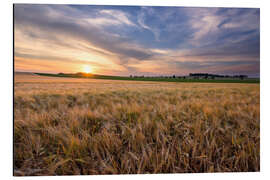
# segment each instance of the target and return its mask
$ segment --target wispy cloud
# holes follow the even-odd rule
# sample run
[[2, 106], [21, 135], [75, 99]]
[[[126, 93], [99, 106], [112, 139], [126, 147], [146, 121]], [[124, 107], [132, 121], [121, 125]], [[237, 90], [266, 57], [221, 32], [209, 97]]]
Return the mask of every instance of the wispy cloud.
[[117, 10], [102, 10], [98, 12], [102, 15], [106, 15], [104, 16], [108, 15], [110, 18], [111, 16], [110, 20], [114, 19], [121, 23], [121, 24], [125, 24], [131, 26], [137, 26], [132, 22], [130, 21], [127, 14], [121, 11]]
[[154, 27], [152, 27], [148, 26], [145, 22], [145, 16], [146, 18], [147, 14], [151, 14], [152, 15], [156, 13], [154, 12], [153, 8], [146, 7], [142, 7], [141, 10], [138, 15], [138, 24], [139, 24], [141, 28], [148, 30], [153, 33], [154, 36], [156, 41], [160, 41], [160, 30]]

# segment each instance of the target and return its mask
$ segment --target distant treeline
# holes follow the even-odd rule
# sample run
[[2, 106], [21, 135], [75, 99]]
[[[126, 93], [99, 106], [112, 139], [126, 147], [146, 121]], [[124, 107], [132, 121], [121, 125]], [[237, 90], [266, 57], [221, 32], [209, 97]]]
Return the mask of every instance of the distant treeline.
[[151, 78], [177, 78], [184, 79], [188, 78], [197, 79], [211, 79], [220, 78], [241, 79], [248, 78], [248, 76], [246, 75], [233, 75], [235, 76], [225, 75], [212, 74], [204, 73], [190, 73], [189, 76], [178, 76], [174, 75], [170, 76], [147, 76], [141, 75], [143, 76], [130, 75], [130, 78], [148, 78], [146, 77]]
[[205, 79], [209, 78], [213, 78], [211, 79], [216, 78], [237, 78], [241, 79], [248, 78], [248, 76], [246, 75], [233, 75], [235, 76], [225, 75], [212, 74], [204, 73], [190, 73], [189, 76], [192, 77], [207, 78]]
[[130, 75], [130, 78], [183, 78], [184, 79], [188, 77], [189, 76], [178, 76], [174, 75], [170, 76], [146, 76], [142, 75], [140, 76], [134, 75]]
[[[232, 75], [234, 76], [226, 75], [213, 74], [203, 73], [190, 73], [189, 76], [178, 76], [174, 75], [170, 76], [146, 76], [142, 75], [140, 76], [134, 75], [130, 75], [130, 78], [179, 78], [184, 79], [188, 78], [197, 79], [207, 79], [224, 78], [237, 79], [241, 79], [248, 78], [248, 76], [246, 75]], [[56, 74], [59, 76], [72, 77], [87, 77], [92, 76], [90, 77], [101, 76], [105, 76], [103, 75], [98, 75], [86, 73], [80, 72], [76, 73], [69, 73], [71, 74], [65, 73], [60, 73]]]
[[190, 75], [188, 76], [178, 76], [174, 75], [170, 76], [137, 76], [133, 75], [127, 76], [118, 76], [102, 75], [87, 73], [78, 72], [80, 73], [60, 73], [56, 74], [40, 73], [33, 73], [35, 74], [45, 76], [59, 77], [80, 78], [100, 79], [115, 80], [120, 80], [141, 81], [148, 81], [169, 82], [193, 82], [224, 83], [259, 83], [261, 79], [257, 78], [247, 78], [247, 76], [243, 76], [241, 80], [242, 75], [238, 76], [228, 76], [216, 75], [214, 76], [210, 74], [199, 73]]

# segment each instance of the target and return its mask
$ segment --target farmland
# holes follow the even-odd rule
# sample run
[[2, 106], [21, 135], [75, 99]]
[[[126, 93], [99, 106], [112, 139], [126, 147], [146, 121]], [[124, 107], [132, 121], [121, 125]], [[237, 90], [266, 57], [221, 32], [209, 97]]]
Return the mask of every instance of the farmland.
[[57, 74], [43, 73], [34, 73], [37, 75], [51, 77], [56, 77], [77, 78], [98, 79], [114, 80], [118, 80], [139, 81], [144, 81], [165, 82], [176, 82], [195, 83], [193, 82], [202, 83], [259, 83], [261, 79], [257, 78], [247, 78], [243, 79], [235, 78], [219, 78], [215, 79], [209, 78], [197, 78], [186, 76], [177, 76], [179, 77], [173, 76], [154, 77], [140, 76], [129, 76], [131, 77], [123, 76], [117, 76], [101, 75], [86, 73], [67, 74], [61, 73]]
[[260, 171], [260, 84], [234, 83], [214, 83], [135, 81], [57, 77], [41, 76], [30, 74], [15, 74], [14, 92], [14, 176], [43, 175], [104, 174], [172, 173], [223, 172], [237, 172]]

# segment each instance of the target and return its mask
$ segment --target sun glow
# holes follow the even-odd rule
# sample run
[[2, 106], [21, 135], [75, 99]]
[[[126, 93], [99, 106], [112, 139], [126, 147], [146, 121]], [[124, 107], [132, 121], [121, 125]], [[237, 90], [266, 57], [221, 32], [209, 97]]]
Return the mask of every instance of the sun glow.
[[86, 73], [92, 73], [92, 68], [89, 66], [84, 66], [83, 68], [83, 72]]

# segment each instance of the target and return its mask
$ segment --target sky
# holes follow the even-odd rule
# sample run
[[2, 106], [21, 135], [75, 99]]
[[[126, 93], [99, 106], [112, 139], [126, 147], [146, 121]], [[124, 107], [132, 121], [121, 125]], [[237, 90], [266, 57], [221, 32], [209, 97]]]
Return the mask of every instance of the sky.
[[155, 76], [164, 75], [187, 75], [191, 73], [207, 73], [233, 75], [245, 74], [251, 77], [259, 77], [260, 73], [260, 8], [228, 8], [184, 7], [133, 6], [58, 5], [45, 5], [15, 4], [14, 9], [14, 61], [15, 71], [30, 72], [65, 73], [88, 72], [97, 74], [126, 76], [135, 75]]

